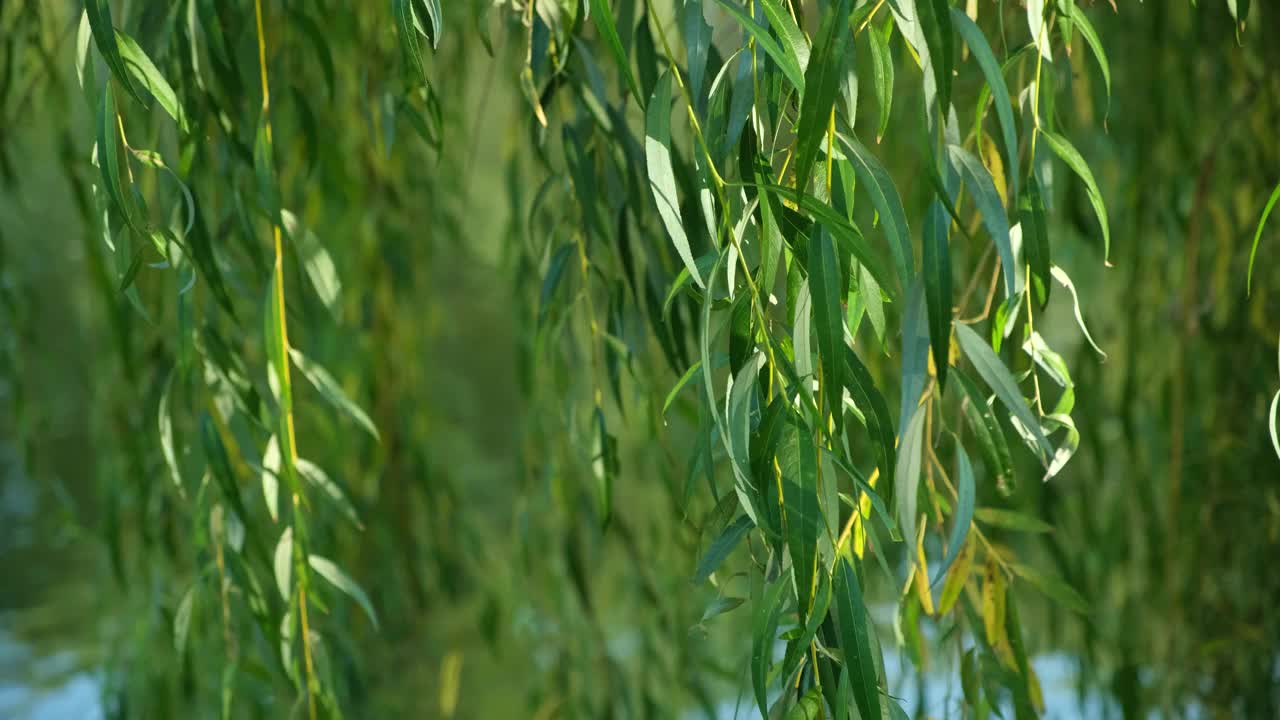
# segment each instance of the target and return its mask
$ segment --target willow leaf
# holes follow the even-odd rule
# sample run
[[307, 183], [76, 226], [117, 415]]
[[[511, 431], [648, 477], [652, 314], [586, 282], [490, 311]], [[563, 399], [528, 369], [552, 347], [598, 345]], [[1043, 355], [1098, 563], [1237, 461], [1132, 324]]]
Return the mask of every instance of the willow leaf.
[[848, 382], [848, 388], [855, 403], [862, 413], [864, 423], [870, 436], [873, 450], [882, 478], [882, 487], [893, 488], [895, 449], [895, 438], [892, 420], [883, 396], [876, 387], [868, 370], [852, 349], [846, 346], [845, 351], [846, 368], [844, 377]]
[[356, 601], [368, 616], [376, 630], [379, 624], [377, 616], [368, 597], [360, 586], [335, 564], [330, 559], [313, 554], [308, 557], [308, 563], [315, 572]]
[[805, 71], [805, 88], [801, 103], [799, 122], [796, 130], [797, 142], [795, 171], [797, 189], [807, 188], [812, 169], [827, 133], [840, 83], [845, 52], [851, 34], [847, 26], [851, 0], [836, 0], [831, 10], [825, 14], [815, 42], [812, 55]]
[[915, 0], [917, 14], [921, 24], [925, 41], [929, 48], [929, 63], [938, 93], [939, 109], [945, 114], [950, 104], [950, 99], [953, 70], [954, 42], [950, 11], [947, 0]]
[[645, 155], [650, 188], [656, 202], [659, 214], [683, 263], [698, 286], [705, 287], [702, 275], [694, 259], [681, 217], [671, 157], [671, 129], [670, 125], [672, 90], [672, 77], [670, 69], [660, 77], [646, 112], [646, 126]]
[[293, 362], [307, 379], [332, 406], [346, 414], [374, 438], [380, 441], [380, 436], [376, 427], [365, 411], [349, 398], [336, 380], [324, 367], [314, 362], [295, 348], [289, 348], [289, 354]]
[[837, 136], [845, 149], [858, 177], [870, 195], [874, 206], [880, 217], [880, 222], [889, 242], [899, 280], [904, 288], [908, 285], [914, 263], [910, 233], [901, 198], [891, 177], [875, 155], [854, 138], [840, 132]]
[[924, 423], [927, 405], [923, 404], [915, 408], [910, 421], [905, 428], [898, 448], [897, 461], [895, 472], [895, 499], [898, 511], [897, 515], [904, 539], [913, 542], [916, 535], [917, 511], [917, 500], [924, 444]]
[[644, 107], [645, 99], [639, 89], [629, 63], [628, 55], [621, 42], [615, 23], [611, 9], [608, 4], [607, 0], [590, 0], [591, 10], [591, 17], [598, 31], [605, 41], [613, 55], [615, 63], [622, 74], [628, 89], [639, 104]]
[[720, 535], [713, 541], [699, 562], [692, 580], [693, 584], [699, 584], [706, 580], [723, 562], [738, 544], [755, 526], [748, 516], [744, 515], [739, 517], [722, 531]]
[[[836, 434], [840, 433], [842, 426], [843, 367], [845, 363], [844, 321], [840, 289], [840, 270], [834, 245], [830, 236], [822, 227], [811, 234], [808, 253], [809, 284], [820, 364], [822, 368], [823, 395], [831, 412]], [[803, 350], [797, 347], [797, 354]]]
[[1028, 429], [1044, 456], [1053, 455], [1053, 450], [1036, 419], [1033, 415], [1011, 374], [988, 344], [965, 324], [957, 323], [955, 327], [956, 336], [961, 348], [973, 364], [978, 373], [1012, 414]]
[[766, 587], [754, 603], [755, 609], [752, 634], [751, 672], [753, 689], [761, 717], [769, 717], [768, 696], [768, 684], [769, 668], [776, 639], [779, 616], [782, 610], [783, 593], [790, 586], [785, 576], [780, 576], [771, 587]]
[[795, 55], [783, 49], [769, 32], [768, 28], [761, 25], [744, 12], [733, 0], [717, 0], [721, 5], [757, 43], [778, 66], [786, 78], [802, 95], [805, 91], [805, 69], [801, 67]]
[[881, 718], [879, 683], [870, 640], [865, 599], [855, 570], [851, 565], [847, 557], [842, 556], [837, 560], [833, 582], [840, 636], [841, 649], [852, 678], [853, 694], [860, 718]]
[[1071, 2], [1069, 16], [1092, 51], [1097, 62], [1104, 80], [1107, 98], [1107, 104], [1104, 113], [1104, 122], [1109, 113], [1111, 98], [1111, 75], [1109, 62], [1102, 43], [1095, 29], [1079, 5]]
[[1000, 255], [1006, 298], [1012, 297], [1022, 290], [1021, 276], [1013, 248], [1007, 216], [999, 194], [989, 171], [975, 156], [958, 146], [950, 145], [948, 151], [952, 162], [963, 171], [975, 201], [982, 215], [984, 224]]
[[944, 577], [964, 546], [975, 510], [975, 482], [972, 467], [968, 457], [963, 448], [957, 445], [956, 451], [957, 467], [956, 477], [957, 487], [957, 503], [951, 532], [948, 539], [947, 551], [930, 585], [936, 585], [938, 581]]
[[802, 614], [807, 611], [813, 590], [817, 556], [817, 541], [824, 523], [819, 506], [817, 491], [817, 449], [810, 430], [798, 417], [792, 416], [786, 424], [777, 453], [777, 460], [782, 477], [784, 507], [789, 547]]
[[1018, 165], [1017, 129], [1015, 125], [1010, 93], [1006, 84], [1001, 67], [997, 61], [984, 35], [974, 22], [958, 8], [951, 8], [951, 15], [953, 24], [968, 46], [983, 73], [990, 92], [1001, 128], [1003, 142], [1005, 147], [1007, 172], [1013, 183], [1013, 193], [1017, 195], [1019, 173], [1015, 171]]
[[1042, 308], [1048, 302], [1050, 286], [1051, 253], [1045, 213], [1045, 209], [1038, 182], [1033, 175], [1019, 201], [1019, 217], [1024, 253], [1031, 272], [1031, 287], [1035, 298]]
[[1041, 129], [1037, 131], [1046, 139], [1051, 148], [1081, 179], [1085, 184], [1088, 197], [1101, 227], [1104, 241], [1104, 259], [1109, 261], [1110, 235], [1105, 205], [1101, 192], [1087, 163], [1070, 142], [1061, 136]]
[[188, 132], [188, 123], [186, 114], [176, 94], [173, 89], [141, 47], [127, 34], [117, 30], [116, 34], [120, 54], [130, 72], [142, 86], [146, 88], [170, 117], [174, 119], [183, 133]]
[[1044, 20], [1044, 0], [1027, 0], [1026, 7], [1027, 21], [1033, 43], [1044, 60], [1052, 62], [1052, 57], [1050, 45], [1050, 38], [1047, 26]]
[[1051, 266], [1050, 271], [1052, 277], [1065, 287], [1072, 296], [1074, 315], [1078, 325], [1091, 347], [1105, 360], [1108, 355], [1097, 344], [1090, 334], [1083, 318], [1078, 295], [1073, 283], [1067, 273], [1058, 266]]
[[109, 0], [85, 0], [85, 10], [94, 40], [110, 71], [132, 97], [140, 103], [146, 103], [132, 82], [127, 66], [118, 43], [116, 31], [113, 23]]
[[945, 387], [949, 357], [952, 316], [951, 268], [948, 241], [950, 218], [936, 198], [928, 207], [923, 232], [922, 252], [923, 273], [929, 333], [935, 369], [940, 386]]
[[[760, 0], [765, 15], [770, 25], [782, 41], [782, 49], [787, 53], [801, 73], [805, 72], [809, 63], [810, 49], [808, 41], [792, 16], [777, 0]], [[803, 86], [799, 90], [803, 91]]]
[[1251, 283], [1253, 268], [1257, 250], [1261, 237], [1263, 229], [1273, 209], [1280, 197], [1280, 183], [1277, 183], [1266, 204], [1260, 217], [1250, 251], [1247, 272], [1247, 294], [1251, 294]]
[[892, 23], [886, 23], [882, 32], [873, 27], [870, 31], [874, 86], [879, 110], [876, 138], [877, 144], [882, 140], [887, 130], [892, 108], [894, 81], [894, 66], [889, 43], [893, 27]]

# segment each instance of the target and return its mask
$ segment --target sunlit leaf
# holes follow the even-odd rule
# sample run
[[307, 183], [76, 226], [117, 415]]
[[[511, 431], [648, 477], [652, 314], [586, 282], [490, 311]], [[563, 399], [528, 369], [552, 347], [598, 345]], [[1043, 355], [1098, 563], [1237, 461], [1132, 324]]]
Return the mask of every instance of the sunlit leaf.
[[307, 379], [329, 403], [352, 419], [375, 439], [380, 439], [379, 432], [365, 411], [350, 399], [333, 376], [322, 366], [314, 362], [295, 348], [289, 348], [289, 355], [293, 362]]
[[315, 572], [357, 602], [368, 616], [376, 629], [378, 628], [378, 621], [371, 602], [363, 590], [351, 578], [329, 559], [313, 554], [308, 557], [308, 563]]
[[681, 217], [671, 159], [671, 130], [670, 125], [672, 86], [672, 76], [669, 70], [659, 80], [646, 112], [645, 154], [650, 188], [658, 208], [658, 212], [677, 251], [686, 268], [699, 287], [705, 286], [701, 273], [694, 260]]
[[1052, 454], [1052, 448], [1018, 388], [1017, 383], [999, 358], [985, 341], [966, 325], [957, 322], [954, 329], [960, 346], [979, 374], [1006, 407], [1032, 434], [1042, 453], [1047, 456]]
[[1277, 183], [1262, 211], [1255, 233], [1250, 250], [1247, 272], [1247, 280], [1246, 284], [1247, 294], [1251, 294], [1251, 284], [1253, 268], [1257, 250], [1263, 229], [1273, 209], [1280, 197], [1280, 183]]

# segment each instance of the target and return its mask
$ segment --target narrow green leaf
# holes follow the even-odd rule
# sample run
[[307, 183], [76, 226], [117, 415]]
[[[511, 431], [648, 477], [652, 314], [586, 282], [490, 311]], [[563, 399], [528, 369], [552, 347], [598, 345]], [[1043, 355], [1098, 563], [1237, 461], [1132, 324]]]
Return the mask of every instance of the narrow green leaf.
[[1109, 261], [1110, 235], [1105, 204], [1101, 193], [1090, 169], [1084, 159], [1065, 137], [1038, 128], [1037, 131], [1046, 139], [1051, 148], [1085, 183], [1088, 197], [1101, 227], [1104, 241], [1104, 260]]
[[1044, 0], [1026, 0], [1026, 10], [1028, 25], [1033, 43], [1044, 60], [1052, 62], [1052, 57], [1050, 45], [1050, 37], [1047, 26], [1044, 20]]
[[281, 470], [281, 456], [277, 436], [273, 434], [269, 439], [262, 456], [262, 471], [260, 475], [266, 507], [273, 522], [278, 522], [279, 486], [278, 477]]
[[894, 488], [895, 435], [891, 417], [883, 396], [876, 387], [868, 370], [852, 349], [845, 346], [845, 377], [848, 382], [848, 388], [855, 403], [862, 413], [882, 479], [880, 486], [884, 488]]
[[[810, 47], [807, 39], [796, 23], [792, 16], [778, 0], [760, 0], [761, 5], [768, 22], [782, 42], [781, 46], [801, 73], [805, 72], [808, 66], [810, 54]], [[797, 90], [803, 91], [805, 87], [798, 87]]]
[[869, 194], [880, 217], [880, 223], [886, 235], [902, 287], [908, 286], [914, 262], [909, 228], [899, 193], [887, 171], [877, 158], [853, 137], [839, 133], [838, 138], [846, 150], [858, 177]]
[[1024, 253], [1031, 271], [1031, 286], [1035, 298], [1042, 308], [1048, 302], [1050, 286], [1051, 253], [1045, 213], [1045, 209], [1038, 182], [1033, 175], [1019, 201], [1019, 214]]
[[894, 66], [889, 43], [893, 27], [892, 23], [886, 23], [882, 32], [874, 27], [869, 28], [870, 31], [874, 86], [879, 110], [876, 138], [877, 144], [882, 140], [886, 132], [891, 114], [894, 88]]
[[794, 55], [784, 50], [770, 33], [768, 29], [755, 21], [732, 0], [718, 0], [722, 7], [756, 40], [757, 44], [779, 67], [788, 80], [798, 92], [804, 94], [806, 81], [805, 72]]
[[1104, 122], [1109, 113], [1111, 98], [1111, 73], [1108, 59], [1105, 53], [1104, 47], [1092, 24], [1079, 6], [1073, 2], [1070, 6], [1069, 16], [1091, 49], [1098, 64], [1104, 80], [1107, 98], [1107, 104], [1104, 113]]
[[916, 407], [910, 421], [905, 428], [898, 449], [895, 476], [895, 500], [898, 510], [897, 515], [904, 539], [910, 543], [914, 543], [916, 535], [918, 491], [924, 442], [924, 422], [926, 414], [926, 404]]
[[97, 159], [106, 192], [116, 209], [131, 228], [141, 231], [135, 219], [135, 209], [129, 196], [125, 194], [120, 178], [121, 169], [118, 139], [117, 110], [111, 83], [107, 82], [104, 87], [102, 102], [100, 106], [97, 121]]
[[951, 269], [948, 242], [950, 219], [940, 202], [934, 199], [927, 210], [922, 239], [923, 274], [929, 333], [935, 369], [940, 387], [944, 387], [949, 364], [952, 311]]
[[988, 344], [965, 324], [956, 323], [955, 328], [956, 336], [961, 348], [973, 364], [978, 373], [1012, 414], [1020, 421], [1033, 436], [1043, 455], [1049, 456], [1053, 455], [1053, 450], [1036, 419], [1033, 415], [1011, 374]]
[[923, 283], [918, 281], [911, 285], [902, 315], [902, 380], [900, 390], [900, 404], [898, 430], [903, 433], [916, 410], [926, 382], [928, 359], [930, 351]]
[[354, 507], [341, 487], [319, 466], [303, 458], [297, 458], [295, 465], [297, 470], [301, 477], [317, 487], [328, 498], [332, 501], [341, 513], [359, 529], [364, 527]]
[[825, 14], [815, 42], [811, 59], [805, 71], [805, 88], [801, 103], [799, 120], [796, 131], [797, 140], [796, 161], [796, 187], [802, 190], [807, 187], [814, 163], [827, 134], [842, 74], [843, 60], [851, 33], [846, 25], [852, 0], [836, 0], [831, 11]]
[[598, 31], [603, 38], [613, 54], [614, 60], [625, 81], [627, 88], [640, 106], [644, 108], [645, 100], [638, 87], [630, 66], [627, 52], [623, 47], [617, 31], [611, 8], [606, 0], [591, 0], [591, 17]]
[[128, 35], [120, 31], [116, 31], [117, 42], [120, 54], [127, 68], [140, 84], [147, 89], [160, 105], [176, 122], [183, 133], [188, 132], [188, 121], [182, 106], [173, 89], [141, 47]]
[[1266, 204], [1260, 217], [1250, 251], [1247, 272], [1247, 295], [1251, 294], [1251, 283], [1253, 268], [1257, 250], [1263, 229], [1273, 209], [1280, 197], [1280, 183], [1277, 183]]
[[979, 508], [974, 512], [977, 519], [986, 524], [1008, 530], [1020, 532], [1039, 533], [1052, 532], [1052, 526], [1033, 516], [1018, 512], [993, 508]]
[[1086, 339], [1094, 350], [1105, 360], [1108, 356], [1097, 344], [1091, 336], [1084, 321], [1080, 305], [1079, 298], [1073, 283], [1064, 270], [1057, 266], [1053, 266], [1050, 270], [1052, 277], [1065, 287], [1072, 296], [1074, 316]]
[[963, 171], [974, 199], [983, 217], [984, 224], [1000, 255], [1006, 298], [1012, 297], [1023, 289], [1021, 279], [1020, 267], [1014, 254], [1006, 212], [990, 173], [982, 163], [969, 152], [955, 145], [949, 145], [948, 150], [951, 161]]
[[954, 51], [954, 42], [950, 11], [947, 0], [915, 0], [916, 8], [923, 32], [925, 41], [929, 49], [929, 62], [938, 94], [939, 107], [944, 117], [950, 104]]
[[553, 252], [544, 277], [539, 296], [538, 323], [540, 327], [544, 324], [551, 308], [550, 302], [561, 282], [567, 263], [576, 247], [575, 243], [564, 243]]
[[742, 515], [729, 525], [722, 532], [711, 544], [699, 562], [692, 580], [693, 584], [701, 584], [718, 568], [739, 543], [755, 526], [748, 516]]
[[347, 415], [378, 441], [380, 436], [374, 423], [364, 411], [346, 395], [339, 384], [324, 367], [312, 361], [295, 348], [290, 348], [289, 353], [293, 362], [307, 379], [331, 405]]
[[1088, 602], [1075, 590], [1062, 579], [1044, 574], [1035, 568], [1012, 562], [1010, 566], [1014, 573], [1028, 582], [1039, 591], [1068, 609], [1083, 615], [1088, 614], [1090, 609]]
[[176, 370], [170, 373], [160, 399], [158, 409], [158, 426], [163, 457], [171, 478], [176, 487], [182, 489], [182, 479], [174, 442], [172, 415], [170, 411], [170, 399], [175, 379], [178, 374]]
[[957, 506], [952, 520], [953, 524], [948, 540], [946, 555], [937, 569], [930, 586], [935, 585], [944, 577], [964, 546], [975, 510], [975, 482], [972, 467], [968, 457], [963, 448], [957, 445], [956, 449], [957, 469]]
[[1004, 492], [1011, 489], [1014, 480], [1012, 459], [1005, 436], [991, 408], [972, 380], [960, 368], [953, 368], [952, 375], [958, 379], [967, 401], [964, 407], [966, 418], [975, 435], [989, 472], [993, 474], [997, 482], [997, 488]]
[[797, 416], [791, 416], [784, 429], [777, 453], [777, 461], [782, 474], [783, 496], [789, 547], [802, 617], [806, 614], [812, 596], [817, 556], [817, 541], [824, 523], [819, 506], [817, 491], [817, 450], [810, 430]]
[[1270, 434], [1273, 445], [1278, 457], [1280, 455], [1280, 391], [1278, 391], [1271, 402], [1270, 409]]
[[273, 554], [273, 568], [278, 590], [286, 604], [290, 603], [292, 588], [292, 559], [293, 531], [292, 527], [286, 527], [280, 537]]
[[371, 602], [363, 590], [331, 560], [318, 555], [313, 554], [308, 557], [308, 562], [312, 569], [319, 575], [356, 601], [368, 616], [377, 630], [379, 624]]
[[1015, 125], [1010, 93], [1004, 79], [1003, 72], [982, 32], [973, 21], [958, 8], [951, 8], [952, 25], [957, 29], [978, 63], [982, 71], [994, 102], [997, 115], [1001, 127], [1006, 157], [1006, 174], [1012, 181], [1014, 194], [1018, 194], [1018, 181], [1020, 173], [1016, 172], [1019, 161], [1017, 138], [1017, 129]]
[[293, 242], [308, 278], [314, 290], [330, 313], [336, 317], [338, 312], [342, 283], [337, 273], [336, 265], [327, 250], [310, 228], [303, 226], [291, 211], [282, 209], [281, 214], [283, 228]]
[[85, 0], [85, 10], [94, 40], [110, 71], [125, 88], [127, 92], [139, 102], [145, 105], [145, 102], [133, 84], [119, 46], [111, 15], [110, 0]]
[[660, 216], [686, 268], [699, 287], [705, 287], [701, 272], [694, 260], [680, 214], [679, 205], [671, 159], [671, 130], [670, 125], [672, 90], [672, 78], [670, 69], [660, 78], [646, 111], [646, 128], [645, 149], [647, 170], [650, 186]]
[[852, 679], [853, 695], [860, 718], [881, 718], [880, 693], [867, 620], [867, 608], [857, 575], [848, 558], [841, 555], [837, 561], [834, 576], [834, 590], [840, 635], [841, 649]]
[[777, 634], [778, 621], [782, 608], [784, 591], [789, 588], [789, 584], [785, 576], [779, 576], [771, 587], [764, 588], [762, 594], [754, 603], [755, 611], [753, 621], [751, 667], [752, 684], [758, 708], [762, 717], [769, 717], [768, 696], [768, 676]]
[[844, 383], [842, 370], [845, 363], [844, 318], [840, 289], [840, 271], [834, 245], [828, 232], [820, 228], [811, 234], [808, 252], [809, 283], [819, 357], [823, 373], [823, 395], [832, 416], [836, 433], [840, 434], [843, 424], [842, 400]]

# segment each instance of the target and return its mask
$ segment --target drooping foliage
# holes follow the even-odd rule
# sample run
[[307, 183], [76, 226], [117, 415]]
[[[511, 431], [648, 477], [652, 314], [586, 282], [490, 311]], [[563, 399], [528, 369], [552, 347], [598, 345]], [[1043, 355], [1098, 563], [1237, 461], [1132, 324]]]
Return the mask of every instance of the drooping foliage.
[[[671, 716], [737, 699], [767, 717], [902, 717], [883, 656], [891, 644], [923, 672], [937, 655], [961, 681], [963, 714], [1045, 711], [1025, 625], [1032, 612], [1066, 613], [1080, 627], [1107, 596], [1085, 564], [1031, 549], [1018, 538], [1052, 529], [1017, 500], [1050, 497], [1083, 441], [1078, 409], [1094, 391], [1071, 372], [1101, 359], [1072, 277], [1122, 257], [1135, 274], [1136, 221], [1115, 223], [1115, 198], [1082, 139], [1111, 120], [1113, 80], [1122, 75], [1093, 25], [1111, 8], [1073, 0], [953, 4], [945, 0], [515, 2], [450, 6], [427, 0], [361, 4], [249, 0], [135, 4], [90, 0], [70, 19], [82, 124], [67, 136], [67, 166], [90, 229], [84, 246], [117, 339], [115, 364], [135, 400], [108, 435], [121, 443], [103, 479], [108, 557], [137, 614], [156, 616], [137, 648], [159, 646], [172, 663], [116, 657], [115, 707], [221, 707], [224, 714], [362, 715], [380, 709], [371, 696], [394, 661], [357, 652], [416, 613], [447, 612], [481, 596], [478, 623], [492, 653], [522, 653], [532, 667], [517, 713], [541, 717]], [[516, 374], [501, 404], [484, 404], [449, 386], [446, 365], [497, 363], [452, 343], [492, 322], [516, 327]], [[440, 653], [439, 713], [458, 709], [459, 653]], [[503, 275], [465, 276], [479, 237], [492, 237]], [[471, 307], [503, 284], [515, 298], [488, 318]], [[492, 82], [520, 88], [521, 102], [488, 111]], [[452, 434], [466, 421], [495, 437], [461, 449]], [[460, 212], [474, 177], [503, 191]]]

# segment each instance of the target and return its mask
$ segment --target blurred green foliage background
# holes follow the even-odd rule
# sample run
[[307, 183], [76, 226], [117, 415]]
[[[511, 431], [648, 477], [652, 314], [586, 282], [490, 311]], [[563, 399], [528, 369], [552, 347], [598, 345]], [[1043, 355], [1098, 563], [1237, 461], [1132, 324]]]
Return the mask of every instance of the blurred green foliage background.
[[[518, 73], [525, 49], [511, 6], [447, 3], [446, 32], [429, 64], [441, 108], [435, 146], [393, 109], [399, 51], [382, 3], [327, 3], [317, 14], [337, 67], [328, 92], [323, 67], [311, 58], [281, 58], [276, 94], [306, 94], [326, 133], [310, 142], [296, 129], [316, 120], [285, 99], [279, 103], [278, 156], [296, 193], [296, 213], [326, 243], [343, 286], [333, 315], [297, 275], [290, 333], [368, 410], [383, 435], [376, 443], [302, 391], [298, 445], [349, 491], [365, 529], [317, 522], [331, 556], [360, 580], [379, 612], [380, 631], [333, 593], [325, 622], [330, 662], [353, 717], [606, 717], [616, 705], [659, 717], [731, 711], [750, 643], [744, 619], [732, 613], [701, 622], [716, 589], [689, 584], [711, 506], [683, 504], [694, 417], [660, 407], [677, 376], [661, 363], [638, 364], [621, 390], [626, 415], [611, 419], [621, 458], [612, 526], [603, 534], [578, 488], [592, 480], [574, 445], [590, 358], [538, 330], [543, 270], [528, 238], [553, 230], [534, 202], [545, 175]], [[1052, 229], [1056, 262], [1070, 269], [1105, 362], [1083, 345], [1063, 292], [1037, 323], [1074, 367], [1082, 450], [1062, 474], [1043, 486], [1027, 472], [1010, 503], [1051, 523], [1052, 533], [999, 538], [1068, 580], [1091, 604], [1084, 618], [1028, 597], [1023, 621], [1032, 654], [1059, 663], [1049, 716], [1280, 717], [1280, 463], [1268, 439], [1267, 405], [1280, 383], [1280, 224], [1264, 230], [1250, 296], [1244, 292], [1248, 250], [1263, 205], [1280, 174], [1280, 19], [1275, 4], [1255, 2], [1242, 30], [1221, 0], [1086, 4], [1111, 59], [1110, 108], [1094, 68], [1077, 52], [1057, 112], [1094, 170], [1111, 210], [1113, 267], [1105, 267], [1089, 204], [1079, 186], [1060, 195]], [[87, 188], [93, 119], [77, 87], [74, 54], [80, 7], [64, 2], [0, 3], [0, 578], [0, 714], [35, 712], [45, 692], [87, 672], [95, 679], [92, 708], [137, 717], [179, 717], [194, 697], [217, 696], [222, 650], [215, 603], [195, 608], [208, 619], [174, 664], [172, 617], [194, 573], [153, 429], [171, 358], [171, 284], [140, 271], [147, 320], [117, 292], [109, 253], [94, 233]], [[891, 669], [900, 693], [933, 717], [953, 714], [929, 683], [953, 683], [941, 657], [937, 677]], [[246, 716], [284, 716], [265, 671], [245, 664], [241, 693], [258, 695]], [[252, 32], [228, 40], [250, 58]], [[163, 14], [133, 7], [143, 25]], [[906, 139], [889, 132], [884, 156]], [[249, 287], [231, 275], [232, 296]], [[492, 38], [491, 56], [475, 28]]]

